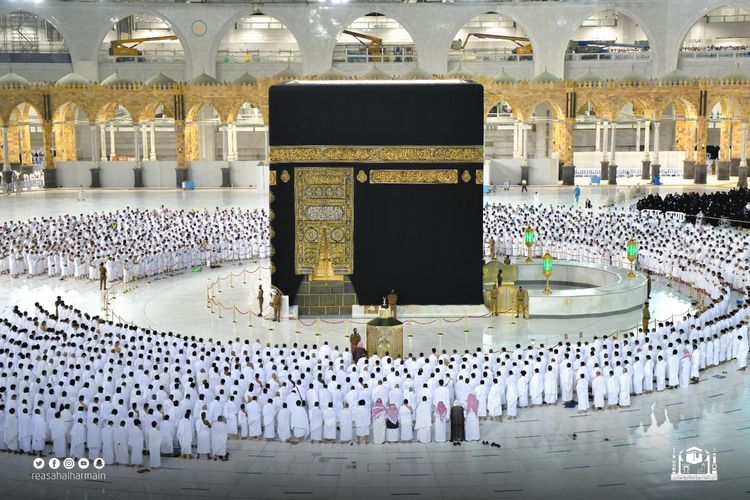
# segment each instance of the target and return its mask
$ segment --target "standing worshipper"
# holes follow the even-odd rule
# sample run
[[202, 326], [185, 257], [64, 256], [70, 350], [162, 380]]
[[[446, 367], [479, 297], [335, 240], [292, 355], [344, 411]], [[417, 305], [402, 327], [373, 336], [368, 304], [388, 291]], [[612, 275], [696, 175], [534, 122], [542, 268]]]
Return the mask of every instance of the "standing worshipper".
[[[310, 430], [310, 424], [307, 413], [302, 406], [302, 402], [298, 399], [295, 405], [291, 410], [291, 423], [292, 435], [294, 439], [293, 443], [301, 441], [307, 436]], [[322, 425], [322, 416], [321, 418], [321, 427]]]
[[585, 377], [585, 373], [581, 373], [576, 385], [576, 393], [578, 404], [577, 408], [579, 413], [582, 413], [588, 411], [589, 407], [588, 383]]
[[435, 421], [434, 425], [435, 429], [435, 442], [440, 443], [446, 442], [448, 437], [448, 410], [446, 405], [441, 401], [439, 401], [435, 409]]
[[126, 424], [125, 420], [120, 420], [120, 426], [114, 432], [114, 441], [115, 461], [114, 463], [122, 465], [128, 465], [129, 461], [128, 438], [128, 431], [126, 428]]
[[543, 384], [544, 390], [544, 403], [549, 404], [555, 404], [557, 400], [558, 394], [557, 379], [552, 365], [547, 367], [547, 370], [544, 375], [544, 380]]
[[99, 282], [100, 290], [105, 290], [107, 285], [107, 270], [103, 262], [100, 262], [98, 269], [99, 271]]
[[32, 450], [37, 456], [44, 457], [43, 452], [45, 448], [45, 438], [47, 430], [47, 426], [41, 412], [40, 408], [36, 408], [32, 420]]
[[748, 342], [747, 333], [743, 335], [738, 335], [738, 342], [737, 353], [736, 357], [737, 361], [738, 371], [742, 371], [746, 370], [747, 366], [747, 362], [748, 354], [750, 351]]
[[451, 409], [450, 415], [451, 429], [450, 439], [455, 445], [465, 440], [465, 426], [464, 409], [457, 401]]
[[427, 396], [423, 396], [421, 401], [417, 406], [415, 428], [418, 442], [425, 444], [431, 442], [431, 431], [432, 423], [431, 406], [427, 399]]
[[71, 428], [70, 439], [70, 457], [77, 459], [83, 458], [85, 453], [86, 433], [86, 428], [83, 423], [83, 418], [78, 418]]
[[130, 448], [130, 460], [129, 465], [134, 466], [138, 466], [142, 465], [143, 461], [144, 435], [140, 427], [141, 423], [139, 419], [135, 419], [128, 430], [128, 438], [127, 443]]
[[479, 403], [474, 393], [472, 393], [467, 397], [465, 417], [465, 437], [466, 441], [477, 441], [480, 439], [480, 435], [478, 413], [478, 409]]
[[95, 417], [86, 425], [86, 445], [88, 449], [88, 459], [93, 460], [100, 457], [102, 442], [102, 432], [99, 426], [99, 419]]
[[576, 206], [579, 203], [579, 199], [581, 194], [581, 190], [579, 186], [577, 184], [576, 187], [574, 189], [574, 194]]
[[149, 461], [147, 470], [159, 468], [161, 467], [161, 459], [162, 437], [160, 430], [159, 430], [157, 421], [153, 420], [151, 423], [151, 427], [147, 430], [147, 434], [146, 438], [149, 455]]
[[[269, 398], [267, 402], [263, 405], [262, 410], [263, 436], [268, 442], [276, 437], [276, 409], [273, 403], [273, 400]], [[252, 415], [248, 414], [248, 418], [250, 419]]]
[[[19, 451], [18, 419], [15, 408], [10, 407], [4, 421], [4, 438], [7, 448], [10, 452], [19, 453]], [[64, 433], [63, 436], [63, 448], [61, 454], [55, 456], [61, 457], [65, 457], [64, 438]]]
[[227, 461], [228, 459], [227, 453], [228, 429], [223, 415], [219, 415], [216, 421], [212, 423], [210, 432], [211, 442], [211, 452], [214, 460], [218, 460]]
[[211, 425], [207, 419], [207, 415], [204, 411], [195, 422], [195, 428], [197, 441], [196, 454], [197, 458], [200, 459], [201, 454], [205, 454], [209, 460], [211, 457], [211, 440], [210, 429]]
[[630, 399], [632, 387], [632, 382], [631, 375], [628, 371], [628, 367], [624, 367], [623, 372], [620, 376], [620, 389], [618, 402], [620, 407], [630, 407]]
[[101, 456], [106, 464], [115, 464], [115, 444], [114, 437], [115, 429], [111, 420], [108, 420], [106, 424], [101, 431]]
[[261, 283], [258, 287], [257, 298], [259, 310], [259, 311], [257, 315], [258, 317], [262, 317], [263, 311], [264, 297], [264, 293], [263, 288]]
[[338, 411], [337, 418], [339, 429], [339, 440], [343, 443], [347, 442], [353, 445], [353, 414], [348, 402], [344, 402], [342, 408]]
[[510, 370], [508, 380], [506, 386], [506, 395], [505, 393], [507, 415], [509, 419], [515, 418], [517, 414], [518, 398], [518, 386], [512, 372]]
[[287, 442], [291, 436], [291, 414], [289, 410], [286, 402], [284, 402], [278, 412], [276, 417], [277, 421], [277, 429], [278, 437], [279, 441], [283, 442]]
[[614, 407], [618, 405], [620, 389], [620, 380], [618, 376], [616, 376], [613, 370], [610, 370], [608, 379], [606, 383], [607, 385], [607, 407]]
[[310, 438], [311, 443], [321, 442], [323, 438], [323, 412], [320, 407], [320, 402], [315, 401], [309, 411], [309, 416]]
[[366, 405], [366, 401], [363, 399], [358, 401], [358, 405], [353, 412], [353, 420], [357, 438], [357, 444], [360, 444], [360, 438], [364, 437], [365, 444], [368, 444], [369, 436], [369, 430], [371, 422], [371, 416]]
[[[262, 408], [256, 397], [253, 395], [252, 401], [246, 405], [247, 425], [247, 433], [246, 435], [253, 439], [260, 439], [262, 435]], [[274, 420], [271, 416], [270, 421]]]
[[332, 442], [336, 440], [336, 426], [337, 422], [336, 411], [334, 407], [333, 402], [329, 402], [326, 408], [324, 408], [322, 412], [323, 426], [323, 440], [326, 442]]
[[385, 442], [386, 426], [385, 422], [386, 418], [386, 408], [381, 398], [378, 398], [375, 403], [372, 410], [372, 420], [373, 442], [376, 444], [382, 444]]
[[414, 423], [413, 419], [414, 413], [408, 399], [405, 399], [402, 406], [399, 409], [399, 426], [401, 431], [400, 442], [412, 442], [414, 438], [414, 434], [413, 427]]
[[593, 407], [598, 410], [604, 409], [605, 405], [605, 396], [607, 388], [606, 383], [600, 371], [595, 371], [595, 376], [592, 382], [593, 403]]
[[400, 437], [399, 416], [399, 408], [391, 402], [386, 409], [386, 441], [390, 443], [398, 442]]
[[190, 410], [186, 410], [178, 425], [176, 437], [180, 448], [180, 454], [181, 458], [192, 458], [193, 425], [191, 423], [190, 416], [191, 412]]

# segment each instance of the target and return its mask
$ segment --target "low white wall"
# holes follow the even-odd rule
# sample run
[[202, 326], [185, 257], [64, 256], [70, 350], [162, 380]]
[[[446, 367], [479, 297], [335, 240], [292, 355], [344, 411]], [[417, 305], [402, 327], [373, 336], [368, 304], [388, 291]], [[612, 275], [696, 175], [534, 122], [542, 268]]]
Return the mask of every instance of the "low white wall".
[[200, 160], [188, 162], [188, 180], [195, 181], [195, 188], [213, 188], [221, 186], [221, 169], [227, 166], [227, 162], [221, 161]]
[[[623, 168], [641, 168], [644, 157], [644, 152], [631, 151], [629, 152], [617, 152], [615, 157], [617, 166]], [[574, 152], [574, 165], [578, 168], [599, 168], [602, 157], [602, 152]], [[659, 151], [659, 164], [664, 168], [682, 168], [685, 157], [685, 153], [681, 151]], [[653, 153], [651, 158], [653, 162]]]
[[55, 161], [58, 186], [67, 188], [80, 186], [89, 187], [91, 183], [90, 167], [91, 169], [95, 163], [88, 161]]
[[[558, 184], [558, 161], [553, 158], [535, 158], [528, 160], [529, 170], [529, 185], [552, 184]], [[519, 184], [521, 180], [521, 169], [522, 159], [518, 158], [510, 158], [506, 159], [494, 159], [490, 160], [490, 183], [497, 185], [501, 185], [506, 178], [510, 179], [511, 184]]]
[[175, 171], [176, 165], [176, 161], [142, 161], [143, 175], [143, 187], [152, 188], [160, 187], [165, 188], [172, 188], [176, 187], [176, 175]]
[[258, 161], [234, 161], [229, 162], [231, 183], [233, 187], [240, 187], [244, 188], [249, 187], [258, 187], [260, 162]]
[[101, 186], [104, 187], [130, 188], [134, 187], [134, 175], [133, 168], [135, 168], [135, 161], [104, 161], [100, 163], [100, 176]]

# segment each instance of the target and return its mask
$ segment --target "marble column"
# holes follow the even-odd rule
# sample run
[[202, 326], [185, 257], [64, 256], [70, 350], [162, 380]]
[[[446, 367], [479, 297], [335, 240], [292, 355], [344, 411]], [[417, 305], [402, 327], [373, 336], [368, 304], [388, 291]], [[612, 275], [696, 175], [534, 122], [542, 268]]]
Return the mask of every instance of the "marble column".
[[9, 126], [4, 124], [2, 128], [3, 130], [3, 172], [2, 176], [3, 178], [3, 182], [7, 183], [11, 182], [12, 178], [12, 173], [10, 164], [9, 159]]
[[149, 128], [146, 124], [141, 127], [141, 136], [143, 153], [142, 154], [142, 161], [149, 161], [149, 139], [148, 141]]
[[742, 132], [741, 155], [740, 162], [738, 168], [738, 187], [747, 188], [747, 177], [748, 173], [747, 156], [748, 130], [748, 122], [743, 122], [742, 127]]
[[597, 120], [596, 122], [595, 133], [595, 152], [600, 152], [601, 150], [601, 139], [600, 135], [601, 127], [601, 122]]
[[99, 151], [97, 142], [98, 136], [97, 129], [97, 125], [94, 123], [90, 125], [90, 138], [91, 158], [94, 166], [90, 169], [91, 179], [90, 188], [97, 188], [101, 187], [99, 162], [97, 158]]
[[114, 156], [116, 155], [115, 138], [115, 124], [111, 122], [109, 131], [110, 133], [110, 153], [109, 157], [110, 161], [113, 161]]
[[512, 157], [517, 159], [520, 155], [519, 153], [520, 149], [519, 146], [520, 138], [519, 122], [516, 120], [513, 124], [513, 152]]
[[149, 158], [152, 162], [157, 160], [156, 151], [156, 127], [153, 121], [150, 126], [150, 145]]
[[230, 157], [229, 146], [229, 124], [225, 124], [222, 130], [222, 143], [223, 161], [228, 162]]
[[139, 124], [134, 124], [133, 129], [134, 137], [133, 135], [134, 145], [134, 156], [135, 164], [136, 168], [140, 168], [141, 164], [140, 139], [141, 132]]
[[527, 184], [529, 184], [529, 177], [528, 154], [528, 131], [530, 127], [527, 123], [522, 123], [522, 153], [521, 176], [521, 181], [526, 180]]
[[231, 150], [232, 154], [231, 159], [233, 161], [237, 161], [238, 159], [237, 135], [237, 125], [238, 124], [234, 123], [231, 130], [232, 132], [232, 146]]
[[636, 142], [635, 147], [637, 152], [640, 152], [641, 138], [641, 122], [639, 119], [636, 123]]
[[609, 137], [608, 133], [610, 125], [607, 121], [603, 121], [602, 144], [602, 161], [609, 161], [608, 154], [608, 149], [609, 151], [608, 142]]
[[106, 132], [106, 122], [99, 124], [100, 138], [100, 144], [101, 154], [100, 161], [106, 161], [108, 157], [107, 156]]
[[611, 126], [610, 155], [610, 162], [608, 166], [608, 180], [610, 185], [614, 185], [617, 184], [617, 175], [616, 152], [616, 122], [612, 122]]

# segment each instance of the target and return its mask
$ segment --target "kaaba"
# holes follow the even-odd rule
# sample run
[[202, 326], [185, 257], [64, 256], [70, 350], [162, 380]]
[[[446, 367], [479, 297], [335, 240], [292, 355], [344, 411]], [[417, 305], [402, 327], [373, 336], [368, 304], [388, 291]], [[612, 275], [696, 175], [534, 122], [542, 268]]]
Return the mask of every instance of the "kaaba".
[[358, 305], [379, 304], [392, 289], [396, 291], [400, 305], [482, 304], [482, 250], [483, 86], [469, 81], [438, 80], [434, 81], [292, 81], [269, 88], [269, 125], [271, 260], [272, 283], [294, 302], [303, 281], [350, 279]]

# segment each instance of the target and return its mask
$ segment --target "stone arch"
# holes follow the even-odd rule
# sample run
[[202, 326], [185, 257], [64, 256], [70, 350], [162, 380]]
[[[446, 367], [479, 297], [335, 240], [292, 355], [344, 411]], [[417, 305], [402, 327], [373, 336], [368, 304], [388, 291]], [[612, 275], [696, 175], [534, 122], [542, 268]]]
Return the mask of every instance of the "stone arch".
[[[284, 21], [285, 16], [274, 13], [258, 12], [244, 10], [236, 13], [225, 22], [218, 30], [216, 35], [212, 41], [210, 47], [211, 52], [216, 60], [221, 45], [224, 42], [233, 26], [242, 19], [251, 15], [264, 15], [281, 23], [284, 27], [292, 36], [297, 47], [297, 50], [302, 58], [302, 48], [300, 41], [302, 38], [296, 31], [295, 27]], [[296, 62], [302, 62], [301, 60]]]
[[97, 51], [93, 56], [93, 60], [98, 60], [99, 54], [107, 36], [112, 29], [112, 25], [132, 16], [140, 14], [144, 14], [153, 16], [168, 26], [171, 31], [177, 38], [177, 40], [183, 52], [186, 67], [190, 66], [192, 59], [190, 52], [190, 47], [185, 36], [174, 22], [157, 10], [151, 8], [146, 4], [139, 4], [138, 8], [131, 8], [124, 10], [118, 15], [111, 18], [112, 23], [101, 30], [100, 34], [97, 38], [100, 42], [93, 50]]
[[[70, 54], [70, 49], [65, 38], [55, 22], [54, 18], [50, 19], [39, 13], [33, 12], [34, 8], [28, 9], [24, 4], [24, 8], [8, 9], [7, 11], [0, 13], [0, 25], [4, 28], [7, 21], [7, 17], [16, 14], [27, 14], [50, 25], [60, 40], [47, 40], [47, 46], [39, 45], [28, 52], [43, 53], [61, 53]], [[19, 52], [25, 52], [21, 46]], [[11, 51], [16, 52], [16, 50]]]
[[11, 163], [19, 163], [23, 165], [32, 165], [34, 162], [33, 150], [43, 149], [44, 134], [38, 134], [38, 137], [32, 138], [31, 125], [41, 125], [42, 119], [42, 114], [37, 106], [27, 101], [23, 101], [16, 104], [9, 113], [8, 123], [9, 127], [9, 145], [8, 143], [9, 156]]
[[[517, 18], [506, 13], [501, 9], [492, 8], [492, 10], [477, 14], [476, 12], [469, 15], [464, 16], [464, 21], [460, 28], [454, 32], [451, 41], [451, 45], [447, 48], [452, 50], [452, 43], [457, 40], [462, 32], [466, 31], [467, 25], [473, 21], [483, 16], [491, 14], [506, 18], [514, 23], [517, 31], [521, 33], [511, 34], [507, 34], [511, 36], [521, 36], [529, 39], [528, 45], [529, 43], [533, 49], [534, 44], [530, 32]], [[506, 45], [510, 48], [514, 48], [518, 45], [509, 41]], [[504, 35], [507, 33], [490, 33], [491, 34], [500, 34]], [[468, 42], [467, 47], [471, 44], [473, 42]], [[461, 41], [464, 42], [466, 38], [462, 38]], [[472, 32], [474, 30], [466, 32]]]
[[[215, 145], [216, 131], [222, 124], [226, 124], [217, 106], [208, 100], [206, 100], [191, 107], [186, 115], [185, 132], [185, 150], [186, 160], [191, 161], [202, 159], [210, 160], [214, 159], [216, 149]], [[204, 113], [208, 114], [212, 113], [212, 119], [218, 119], [218, 123], [206, 123], [200, 116]]]
[[733, 2], [728, 2], [725, 0], [709, 0], [702, 8], [694, 13], [696, 15], [686, 15], [681, 18], [685, 20], [676, 32], [675, 43], [677, 43], [676, 52], [679, 53], [682, 49], [686, 39], [689, 33], [700, 21], [704, 17], [714, 10], [726, 7], [735, 7], [750, 11], [750, 3], [737, 1]]
[[[393, 47], [403, 53], [385, 53], [380, 56], [374, 54], [367, 50], [363, 51], [362, 55], [357, 54], [350, 58], [345, 56], [344, 62], [417, 62], [418, 58], [415, 35], [408, 22], [401, 19], [399, 15], [391, 13], [389, 9], [379, 7], [377, 11], [370, 8], [359, 9], [341, 21], [341, 28], [336, 32], [334, 48], [331, 60], [333, 64], [340, 55], [336, 52], [341, 45], [356, 45], [360, 43], [354, 38], [344, 34], [345, 29], [369, 34], [363, 29], [352, 26], [355, 22], [375, 15], [379, 15], [394, 21], [404, 30], [409, 37], [409, 41], [400, 42], [404, 47]], [[388, 41], [384, 39], [382, 45], [387, 46]], [[353, 57], [354, 61], [348, 61]], [[384, 47], [383, 51], [388, 52]]]
[[58, 106], [53, 116], [53, 134], [56, 153], [56, 160], [65, 161], [74, 161], [79, 159], [79, 134], [81, 131], [75, 118], [80, 114], [85, 115], [85, 120], [88, 125], [90, 121], [89, 111], [80, 103], [73, 101], [68, 101]]

